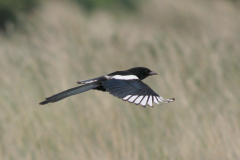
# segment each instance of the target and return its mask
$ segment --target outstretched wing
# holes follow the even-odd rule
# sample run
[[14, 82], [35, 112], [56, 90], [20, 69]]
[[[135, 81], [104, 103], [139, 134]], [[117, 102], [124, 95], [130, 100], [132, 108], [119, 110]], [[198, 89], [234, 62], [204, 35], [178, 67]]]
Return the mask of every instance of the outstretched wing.
[[165, 103], [169, 103], [175, 100], [174, 98], [170, 99], [165, 99], [156, 93], [147, 85], [141, 81], [139, 80], [124, 80], [113, 79], [109, 80], [102, 82], [103, 87], [111, 94], [114, 96], [115, 96], [129, 102], [134, 103], [137, 105], [139, 104], [143, 106], [144, 107], [148, 104], [149, 106], [153, 106], [153, 102], [159, 104], [159, 102]]

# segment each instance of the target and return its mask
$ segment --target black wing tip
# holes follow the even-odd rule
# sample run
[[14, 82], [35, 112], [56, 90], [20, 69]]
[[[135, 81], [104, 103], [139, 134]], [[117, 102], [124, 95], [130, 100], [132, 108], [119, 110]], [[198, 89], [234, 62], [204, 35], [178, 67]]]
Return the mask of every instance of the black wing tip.
[[174, 100], [175, 102], [175, 98], [174, 98], [169, 99], [173, 102]]

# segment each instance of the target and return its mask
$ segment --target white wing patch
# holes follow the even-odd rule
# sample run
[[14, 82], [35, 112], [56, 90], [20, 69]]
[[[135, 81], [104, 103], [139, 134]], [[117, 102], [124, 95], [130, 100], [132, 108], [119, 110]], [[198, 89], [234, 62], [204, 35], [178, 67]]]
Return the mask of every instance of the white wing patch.
[[130, 99], [128, 98], [132, 96], [130, 95], [127, 96], [122, 99], [125, 100]]
[[135, 103], [137, 105], [139, 104], [143, 106], [144, 108], [147, 104], [152, 107], [153, 107], [153, 103], [159, 104], [159, 102], [164, 103], [169, 103], [174, 101], [176, 99], [174, 98], [168, 99], [164, 99], [164, 98], [160, 96], [144, 95], [139, 96], [137, 95], [128, 95], [124, 97], [123, 100], [126, 101], [133, 103]]
[[141, 102], [142, 107], [143, 106], [147, 106], [146, 105], [148, 99], [148, 96], [145, 96]]
[[156, 97], [154, 95], [153, 98], [154, 103], [159, 104]]
[[82, 81], [78, 81], [79, 84], [86, 84], [98, 81], [96, 80], [84, 80]]
[[134, 96], [133, 96], [127, 101], [132, 102], [139, 96], [136, 95]]
[[161, 100], [160, 98], [161, 97], [157, 97], [158, 101], [163, 102], [162, 98]]
[[149, 106], [153, 106], [152, 101], [152, 97], [151, 94], [148, 100], [148, 104]]
[[164, 98], [160, 96], [156, 98], [159, 99], [157, 100], [163, 103], [169, 103], [174, 101], [176, 99], [174, 98], [168, 99], [164, 99]]
[[143, 97], [144, 96], [139, 96], [135, 101], [134, 103], [137, 104], [139, 104]]
[[137, 76], [133, 75], [128, 75], [124, 76], [120, 75], [115, 75], [110, 78], [111, 79], [125, 80], [130, 80], [139, 79]]

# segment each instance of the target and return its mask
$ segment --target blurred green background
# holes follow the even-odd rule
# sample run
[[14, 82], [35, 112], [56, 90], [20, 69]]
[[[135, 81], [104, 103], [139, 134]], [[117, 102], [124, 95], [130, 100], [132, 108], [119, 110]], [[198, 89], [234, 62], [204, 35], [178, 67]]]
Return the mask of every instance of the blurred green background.
[[[240, 64], [240, 14], [239, 1], [231, 1], [151, 0], [103, 0], [99, 1], [89, 0], [75, 1], [37, 0], [0, 0], [0, 7], [0, 102], [0, 159], [23, 160], [75, 159], [128, 160], [167, 160], [240, 159]], [[45, 98], [72, 87], [77, 86], [76, 81], [97, 77], [118, 70], [123, 70], [138, 66], [142, 66], [158, 72], [157, 76], [150, 77], [144, 81], [158, 93], [165, 98], [175, 97], [176, 101], [172, 103], [143, 108], [123, 101], [103, 92], [91, 91], [50, 104], [42, 106], [37, 105]]]

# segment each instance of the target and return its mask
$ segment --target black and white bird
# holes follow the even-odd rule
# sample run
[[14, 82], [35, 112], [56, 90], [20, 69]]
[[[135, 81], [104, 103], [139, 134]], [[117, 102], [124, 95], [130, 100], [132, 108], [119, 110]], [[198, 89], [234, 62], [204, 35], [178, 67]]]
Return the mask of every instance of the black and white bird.
[[141, 81], [147, 77], [153, 75], [157, 75], [157, 73], [152, 71], [147, 68], [141, 67], [136, 67], [128, 70], [122, 71], [117, 71], [106, 75], [91, 79], [87, 80], [78, 81], [77, 84], [84, 84], [84, 85], [73, 88], [67, 90], [49, 97], [45, 101], [38, 103], [43, 106], [44, 104], [56, 102], [67, 97], [74, 95], [93, 89], [95, 90], [106, 91], [115, 96], [122, 99], [122, 100], [127, 101], [133, 103], [137, 105], [141, 105], [145, 108], [147, 104], [153, 108], [153, 103], [159, 104], [159, 103], [168, 103], [173, 102], [176, 98], [165, 99], [156, 93], [147, 85]]

